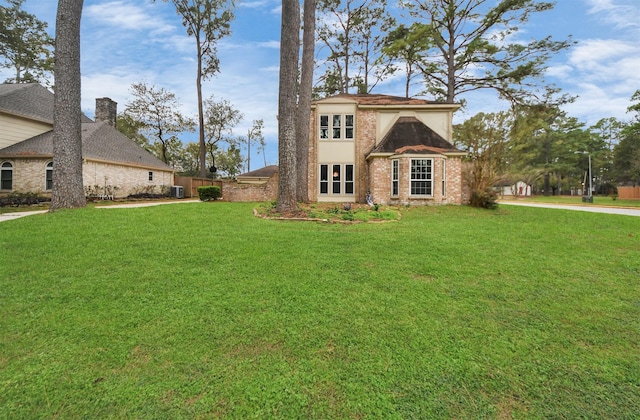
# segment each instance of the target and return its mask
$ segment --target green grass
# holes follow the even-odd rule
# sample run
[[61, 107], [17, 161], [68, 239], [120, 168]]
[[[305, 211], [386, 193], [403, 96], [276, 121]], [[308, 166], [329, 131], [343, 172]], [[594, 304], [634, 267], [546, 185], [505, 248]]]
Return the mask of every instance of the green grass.
[[130, 209], [85, 209], [32, 216], [0, 223], [0, 418], [471, 418], [635, 418], [640, 410], [640, 218], [509, 206], [490, 211], [461, 207], [403, 208], [400, 221], [371, 224], [331, 224], [267, 220], [253, 217], [251, 203], [194, 203]]
[[[623, 207], [640, 207], [640, 200], [627, 200], [613, 199], [612, 197], [604, 196], [593, 196], [593, 203], [584, 203], [581, 196], [541, 196], [536, 196], [517, 198], [519, 200], [542, 203], [562, 204], [575, 205], [598, 206]], [[504, 200], [510, 200], [515, 198], [509, 197], [505, 197]]]

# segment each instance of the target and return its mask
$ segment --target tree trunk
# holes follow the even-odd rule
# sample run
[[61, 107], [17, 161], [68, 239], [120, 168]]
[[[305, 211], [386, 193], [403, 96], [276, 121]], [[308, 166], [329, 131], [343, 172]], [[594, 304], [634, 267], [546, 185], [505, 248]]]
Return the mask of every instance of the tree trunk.
[[207, 177], [206, 158], [206, 150], [204, 126], [204, 115], [202, 91], [202, 49], [200, 41], [199, 32], [195, 33], [197, 48], [197, 55], [198, 59], [197, 66], [197, 73], [196, 84], [198, 107], [199, 144], [199, 172], [201, 177]]
[[297, 125], [296, 130], [297, 134], [296, 147], [297, 173], [297, 201], [304, 202], [309, 202], [308, 191], [309, 138], [311, 105], [313, 82], [315, 34], [315, 22], [316, 0], [305, 0], [304, 5], [303, 38], [302, 51], [301, 78], [299, 92]]
[[65, 208], [86, 207], [86, 199], [83, 185], [82, 168], [81, 107], [80, 40], [80, 24], [83, 4], [83, 0], [59, 0], [56, 21], [55, 74], [54, 120], [53, 129], [53, 185], [50, 211]]
[[282, 7], [280, 62], [278, 116], [279, 152], [279, 181], [277, 211], [281, 213], [292, 213], [296, 211], [296, 186], [297, 182], [296, 173], [296, 90], [298, 71], [300, 18], [300, 6], [298, 0], [283, 0]]

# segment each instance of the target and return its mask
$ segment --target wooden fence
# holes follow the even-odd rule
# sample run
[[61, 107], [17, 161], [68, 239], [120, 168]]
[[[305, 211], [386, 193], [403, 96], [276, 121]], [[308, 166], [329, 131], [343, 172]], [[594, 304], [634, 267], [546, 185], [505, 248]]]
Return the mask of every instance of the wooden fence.
[[206, 178], [189, 177], [179, 176], [175, 176], [174, 185], [183, 187], [184, 197], [187, 198], [198, 197], [199, 195], [196, 189], [201, 186], [219, 186], [222, 190], [222, 181]]
[[640, 186], [636, 186], [634, 187], [630, 186], [624, 187], [619, 186], [618, 189], [618, 198], [622, 200], [627, 200], [640, 199]]

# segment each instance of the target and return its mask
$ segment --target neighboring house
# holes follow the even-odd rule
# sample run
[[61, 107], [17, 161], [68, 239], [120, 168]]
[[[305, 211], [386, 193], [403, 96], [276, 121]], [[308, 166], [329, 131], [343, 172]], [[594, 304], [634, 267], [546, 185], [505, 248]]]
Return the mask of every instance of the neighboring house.
[[433, 102], [424, 100], [373, 94], [361, 95], [341, 94], [317, 101], [312, 104], [309, 159], [309, 196], [311, 201], [326, 202], [366, 202], [369, 193], [373, 202], [380, 204], [408, 205], [461, 204], [468, 202], [468, 194], [464, 191], [462, 176], [462, 158], [467, 154], [452, 145], [452, 118], [459, 105]]
[[495, 187], [498, 193], [502, 196], [532, 196], [532, 186], [522, 181], [517, 181], [514, 185], [511, 181], [507, 181], [502, 183]]
[[[0, 89], [0, 194], [15, 192], [25, 193], [50, 194], [53, 184], [53, 112], [54, 94], [38, 84], [1, 84]], [[96, 103], [96, 122], [82, 115], [82, 128], [83, 182], [88, 195], [124, 197], [139, 192], [158, 192], [173, 185], [174, 170], [118, 131], [116, 127], [117, 104], [109, 98], [97, 98]]]
[[262, 168], [238, 175], [237, 174], [236, 179], [239, 184], [264, 184], [268, 182], [274, 175], [278, 173], [278, 165], [270, 165]]

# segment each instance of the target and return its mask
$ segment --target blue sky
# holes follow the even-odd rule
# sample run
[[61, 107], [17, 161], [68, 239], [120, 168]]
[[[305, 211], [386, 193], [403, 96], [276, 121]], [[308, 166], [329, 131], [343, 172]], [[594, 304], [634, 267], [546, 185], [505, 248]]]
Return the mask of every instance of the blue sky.
[[[120, 112], [131, 97], [129, 89], [132, 83], [145, 82], [174, 92], [180, 100], [186, 115], [196, 116], [195, 70], [195, 41], [188, 37], [172, 5], [161, 1], [85, 0], [81, 27], [82, 51], [82, 108], [89, 117], [94, 115], [95, 98], [106, 96], [116, 100]], [[570, 34], [578, 44], [552, 59], [545, 78], [578, 99], [564, 108], [570, 115], [590, 125], [602, 118], [613, 117], [627, 121], [626, 109], [634, 91], [640, 88], [640, 0], [558, 0], [555, 9], [532, 17], [516, 37], [523, 40], [551, 35], [556, 40], [566, 39]], [[277, 106], [280, 20], [280, 0], [238, 0], [231, 36], [218, 43], [221, 73], [204, 83], [204, 98], [214, 95], [217, 100], [226, 99], [245, 115], [243, 121], [233, 132], [237, 135], [245, 135], [254, 119], [264, 119], [267, 144], [266, 164], [277, 164]], [[468, 107], [456, 115], [455, 122], [460, 122], [478, 112], [492, 112], [505, 107], [490, 91], [480, 91], [467, 96]], [[53, 36], [57, 2], [50, 0], [27, 0], [22, 7], [48, 24]], [[377, 86], [375, 93], [403, 95], [403, 81], [396, 79]], [[252, 152], [251, 169], [264, 165], [264, 157]], [[0, 76], [2, 80], [10, 76], [2, 69]], [[185, 137], [182, 141], [194, 141], [195, 137]]]

